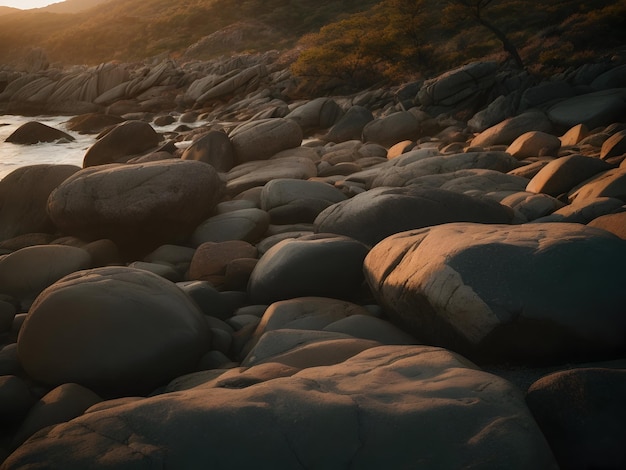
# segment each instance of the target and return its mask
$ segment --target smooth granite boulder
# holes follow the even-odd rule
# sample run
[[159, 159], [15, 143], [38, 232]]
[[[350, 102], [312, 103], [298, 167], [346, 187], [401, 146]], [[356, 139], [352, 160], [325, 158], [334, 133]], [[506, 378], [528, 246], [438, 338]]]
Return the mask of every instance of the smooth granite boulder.
[[270, 362], [279, 363], [284, 365], [301, 369], [338, 364], [363, 351], [381, 345], [376, 341], [360, 339], [341, 333], [312, 330], [282, 328], [263, 333], [240, 364], [244, 367]]
[[492, 88], [495, 82], [498, 66], [495, 61], [486, 61], [482, 62], [473, 62], [444, 73], [437, 77], [425, 81], [418, 93], [418, 99], [423, 105], [448, 106], [454, 106], [474, 97], [479, 96]]
[[265, 184], [261, 196], [261, 209], [267, 211], [273, 224], [312, 223], [319, 213], [331, 205], [348, 199], [342, 191], [331, 185], [318, 181], [313, 181], [282, 178], [284, 179], [274, 179]]
[[611, 166], [599, 158], [589, 157], [578, 154], [574, 154], [555, 159], [546, 165], [531, 179], [526, 188], [528, 192], [544, 193], [555, 197], [569, 192], [573, 187], [599, 173], [609, 170]]
[[559, 126], [567, 128], [580, 124], [584, 124], [590, 129], [608, 125], [623, 118], [626, 112], [626, 88], [614, 88], [576, 96], [559, 102], [548, 110], [548, 116], [552, 122]]
[[24, 145], [31, 145], [43, 142], [54, 142], [63, 139], [69, 141], [75, 141], [74, 137], [67, 133], [36, 121], [33, 121], [23, 124], [10, 135], [6, 138], [5, 142]]
[[490, 225], [463, 223], [452, 223], [429, 228], [405, 232], [387, 238], [371, 250], [364, 263], [366, 278], [380, 305], [410, 333], [427, 344], [447, 347], [480, 362], [508, 362], [539, 363], [620, 355], [626, 350], [624, 306], [626, 302], [625, 282], [626, 242], [608, 232], [578, 224], [556, 223], [512, 225]]
[[475, 137], [471, 142], [472, 147], [478, 146], [485, 147], [496, 145], [509, 145], [519, 137], [527, 132], [534, 131], [540, 131], [546, 133], [550, 133], [552, 129], [552, 124], [545, 114], [539, 110], [530, 110], [523, 113], [505, 120], [483, 131]]
[[231, 142], [226, 133], [219, 131], [210, 131], [191, 144], [183, 153], [181, 157], [184, 160], [195, 160], [210, 164], [218, 171], [223, 172], [229, 171], [234, 165], [235, 160], [234, 151]]
[[338, 143], [354, 140], [360, 140], [363, 132], [363, 128], [370, 122], [374, 120], [372, 113], [368, 108], [356, 105], [350, 107], [343, 116], [338, 119], [335, 123], [322, 138], [324, 141]]
[[284, 329], [322, 330], [334, 322], [355, 314], [368, 315], [369, 313], [364, 307], [342, 300], [323, 297], [308, 296], [285, 300], [272, 303], [265, 311], [252, 336], [243, 351], [248, 352], [259, 340], [263, 334], [269, 331]]
[[561, 140], [555, 136], [544, 132], [536, 131], [531, 131], [521, 135], [510, 144], [506, 151], [519, 160], [529, 157], [548, 156], [556, 156], [561, 146]]
[[505, 380], [477, 369], [465, 359], [442, 349], [419, 346], [383, 346], [369, 349], [339, 364], [296, 371], [289, 367], [265, 364], [229, 373], [229, 380], [215, 380], [185, 390], [107, 407], [102, 404], [80, 417], [43, 431], [16, 450], [4, 463], [4, 470], [12, 470], [37, 465], [74, 470], [88, 468], [148, 468], [154, 466], [165, 468], [317, 468], [332, 469], [349, 467], [360, 470], [388, 468], [464, 468], [557, 469], [549, 447], [525, 405], [521, 392]]
[[146, 393], [177, 376], [194, 370], [200, 358], [210, 347], [210, 337], [206, 321], [192, 300], [174, 284], [150, 272], [124, 267], [108, 267], [82, 271], [65, 277], [48, 288], [39, 296], [31, 308], [18, 336], [18, 353], [22, 366], [31, 378], [51, 386], [74, 382], [106, 395]]
[[144, 121], [132, 120], [119, 124], [97, 140], [88, 150], [85, 155], [83, 161], [83, 168], [112, 163], [125, 162], [135, 155], [144, 153], [157, 147], [160, 141], [160, 137], [150, 124]]
[[239, 164], [256, 160], [264, 160], [283, 150], [297, 147], [301, 144], [303, 136], [302, 129], [295, 121], [282, 118], [271, 118], [267, 119], [254, 121], [242, 124], [229, 133], [229, 137], [231, 141], [235, 155], [235, 163]]
[[394, 159], [382, 167], [373, 169], [370, 187], [387, 186], [406, 186], [415, 182], [417, 178], [429, 175], [438, 175], [471, 169], [484, 169], [506, 173], [520, 166], [519, 162], [508, 153], [496, 151], [484, 152], [471, 152], [446, 155], [434, 155], [427, 148], [422, 150], [412, 151]]
[[607, 139], [603, 144], [601, 148], [600, 158], [604, 160], [614, 157], [622, 156], [622, 155], [626, 154], [626, 129], [621, 131], [617, 132]]
[[455, 192], [433, 188], [424, 188], [416, 185], [398, 188], [389, 188], [383, 187], [375, 188], [329, 207], [319, 214], [314, 223], [316, 232], [335, 233], [348, 236], [372, 246], [390, 235], [407, 230], [425, 227], [450, 222], [510, 223], [513, 219], [513, 211], [494, 201], [487, 199], [483, 200]]
[[610, 232], [626, 240], [626, 208], [622, 208], [623, 212], [611, 214], [606, 214], [593, 219], [592, 221], [588, 223], [588, 226], [600, 228]]
[[362, 141], [379, 144], [385, 147], [390, 147], [399, 142], [407, 139], [412, 140], [417, 139], [419, 135], [419, 121], [415, 115], [408, 111], [401, 111], [387, 116], [376, 119], [366, 124], [363, 129]]
[[78, 171], [80, 167], [72, 165], [57, 165], [41, 164], [21, 167], [8, 174], [0, 182], [0, 240], [4, 240], [28, 233], [53, 233], [55, 228], [46, 210], [49, 195], [58, 185]]
[[270, 223], [270, 218], [267, 212], [256, 208], [251, 208], [247, 209], [242, 209], [215, 215], [211, 217], [199, 224], [192, 234], [190, 241], [193, 246], [197, 247], [206, 242], [224, 242], [234, 240], [240, 240], [252, 243], [258, 241], [266, 232]]
[[583, 199], [575, 201], [555, 211], [551, 214], [535, 220], [535, 222], [563, 222], [587, 224], [599, 217], [624, 210], [624, 202], [616, 198], [602, 197], [597, 198]]
[[80, 134], [97, 134], [105, 130], [105, 129], [113, 127], [124, 122], [124, 118], [115, 115], [100, 113], [89, 113], [76, 116], [68, 120], [66, 124], [68, 129], [79, 133]]
[[80, 385], [73, 383], [65, 383], [55, 388], [46, 394], [32, 406], [24, 420], [21, 424], [11, 443], [13, 448], [17, 447], [32, 435], [43, 428], [65, 422], [81, 415], [90, 407], [102, 401], [102, 398], [90, 390]]
[[540, 379], [531, 386], [526, 397], [526, 402], [547, 439], [561, 468], [566, 469], [617, 469], [626, 467], [626, 405], [622, 398], [626, 392], [626, 369], [583, 368], [554, 373]]
[[0, 294], [9, 295], [18, 301], [26, 310], [43, 290], [65, 276], [91, 267], [92, 259], [88, 252], [81, 248], [59, 245], [37, 245], [23, 248], [0, 258]]
[[134, 165], [107, 165], [84, 169], [66, 180], [51, 193], [48, 202], [48, 213], [55, 224], [62, 232], [89, 239], [109, 238], [123, 247], [128, 246], [147, 252], [164, 243], [170, 243], [189, 236], [198, 224], [207, 218], [220, 199], [223, 184], [213, 166], [198, 161], [168, 160]]
[[331, 234], [315, 234], [282, 241], [273, 246], [261, 257], [250, 278], [248, 290], [252, 303], [269, 304], [276, 301], [305, 296], [334, 297], [347, 300], [359, 293], [363, 280], [362, 263], [368, 251], [367, 247], [358, 241], [348, 237]]
[[578, 201], [603, 197], [616, 198], [626, 202], [626, 168], [615, 168], [599, 173], [575, 187], [568, 193], [568, 198], [570, 202]]
[[284, 178], [293, 179], [303, 179], [303, 180], [317, 176], [317, 168], [315, 164], [311, 159], [304, 157], [292, 156], [268, 160], [256, 161], [240, 164], [229, 171], [226, 176], [226, 190], [229, 195], [234, 196], [252, 188], [263, 186], [270, 181], [274, 179]]
[[307, 102], [291, 111], [285, 118], [296, 122], [301, 128], [304, 135], [309, 135], [314, 132], [331, 127], [341, 116], [343, 113], [338, 104], [332, 98], [320, 97]]

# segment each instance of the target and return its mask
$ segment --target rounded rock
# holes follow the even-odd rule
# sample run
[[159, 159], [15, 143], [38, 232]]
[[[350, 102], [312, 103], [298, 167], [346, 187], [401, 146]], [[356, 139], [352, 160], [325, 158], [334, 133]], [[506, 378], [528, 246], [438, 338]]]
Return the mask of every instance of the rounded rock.
[[173, 378], [193, 370], [201, 356], [210, 348], [210, 338], [207, 323], [194, 303], [174, 284], [152, 273], [125, 267], [106, 267], [78, 272], [62, 279], [44, 291], [31, 308], [18, 336], [18, 353], [23, 367], [32, 378], [49, 385], [75, 382], [103, 394], [146, 393]]

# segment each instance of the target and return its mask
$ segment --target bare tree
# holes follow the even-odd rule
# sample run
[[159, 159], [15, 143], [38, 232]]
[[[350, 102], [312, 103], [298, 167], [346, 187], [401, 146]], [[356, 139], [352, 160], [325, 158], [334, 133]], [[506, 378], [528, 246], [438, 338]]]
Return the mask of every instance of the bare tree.
[[524, 69], [524, 64], [515, 45], [509, 39], [506, 34], [485, 18], [484, 12], [487, 7], [495, 1], [492, 0], [448, 0], [448, 5], [445, 9], [445, 14], [450, 17], [460, 19], [469, 18], [491, 31], [498, 39], [502, 44], [505, 51], [512, 57], [519, 68]]

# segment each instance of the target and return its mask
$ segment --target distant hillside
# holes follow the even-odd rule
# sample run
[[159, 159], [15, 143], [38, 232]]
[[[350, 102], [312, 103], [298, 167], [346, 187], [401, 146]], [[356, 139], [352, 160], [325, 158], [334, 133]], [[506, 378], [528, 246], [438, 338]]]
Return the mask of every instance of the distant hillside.
[[[176, 59], [207, 59], [226, 54], [264, 52], [271, 49], [301, 51], [316, 48], [318, 52], [309, 54], [313, 67], [301, 66], [300, 70], [316, 70], [316, 61], [325, 60], [333, 66], [347, 60], [358, 60], [361, 67], [365, 63], [355, 41], [367, 46], [370, 63], [365, 64], [367, 70], [378, 70], [377, 77], [399, 81], [412, 77], [428, 75], [483, 57], [502, 57], [502, 45], [490, 31], [473, 21], [449, 22], [444, 13], [452, 0], [258, 0], [68, 0], [49, 7], [32, 11], [18, 11], [0, 16], [0, 64], [15, 64], [33, 48], [42, 48], [51, 63], [91, 65], [109, 61], [139, 61], [164, 54]], [[502, 0], [489, 4], [486, 19], [505, 32], [519, 50], [529, 67], [546, 64], [559, 68], [594, 59], [626, 45], [626, 0], [562, 0], [541, 4], [533, 0]], [[336, 50], [323, 45], [330, 38]], [[407, 32], [411, 35], [411, 43], [406, 43]], [[404, 44], [397, 41], [402, 35], [406, 39]], [[403, 14], [411, 21], [403, 22]]]
[[273, 35], [264, 37], [262, 44], [253, 35], [248, 43], [237, 45], [238, 50], [254, 51], [293, 46], [303, 34], [314, 31], [344, 15], [364, 10], [377, 2], [372, 0], [346, 0], [339, 2], [328, 0], [313, 2], [306, 0], [251, 0], [244, 2], [225, 0], [110, 0], [88, 10], [73, 14], [51, 13], [46, 9], [18, 13], [0, 18], [0, 63], [14, 62], [27, 48], [38, 47], [45, 49], [52, 62], [97, 64], [104, 61], [115, 60], [127, 61], [137, 60], [167, 52], [179, 56], [190, 46], [204, 37], [242, 20], [252, 20], [266, 24], [274, 31]]
[[20, 10], [15, 8], [3, 6], [0, 6], [0, 16], [17, 12], [21, 11]]
[[101, 4], [105, 3], [111, 0], [64, 0], [66, 1], [61, 1], [42, 8], [38, 9], [39, 11], [43, 11], [51, 13], [76, 13], [84, 11], [92, 8]]

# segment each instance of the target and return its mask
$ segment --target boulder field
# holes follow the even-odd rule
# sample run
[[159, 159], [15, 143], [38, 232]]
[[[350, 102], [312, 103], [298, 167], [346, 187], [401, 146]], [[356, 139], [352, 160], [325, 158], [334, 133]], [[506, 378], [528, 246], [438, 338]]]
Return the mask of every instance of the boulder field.
[[[572, 71], [541, 83], [490, 62], [470, 64], [419, 84], [306, 100], [289, 98], [293, 80], [268, 54], [179, 66], [172, 59], [138, 72], [114, 65], [72, 71], [64, 80], [77, 86], [60, 88], [46, 71], [16, 77], [0, 95], [0, 102], [15, 110], [36, 105], [28, 96], [38, 96], [41, 112], [74, 106], [71, 131], [99, 134], [81, 165], [36, 165], [19, 168], [0, 181], [0, 462], [1, 470], [32, 468], [277, 468], [406, 468], [617, 469], [626, 467], [626, 406], [620, 397], [626, 385], [626, 88], [615, 88], [624, 65], [605, 63]], [[13, 139], [14, 146], [67, 137], [31, 123]], [[157, 123], [178, 124], [175, 130], [158, 134]]]

